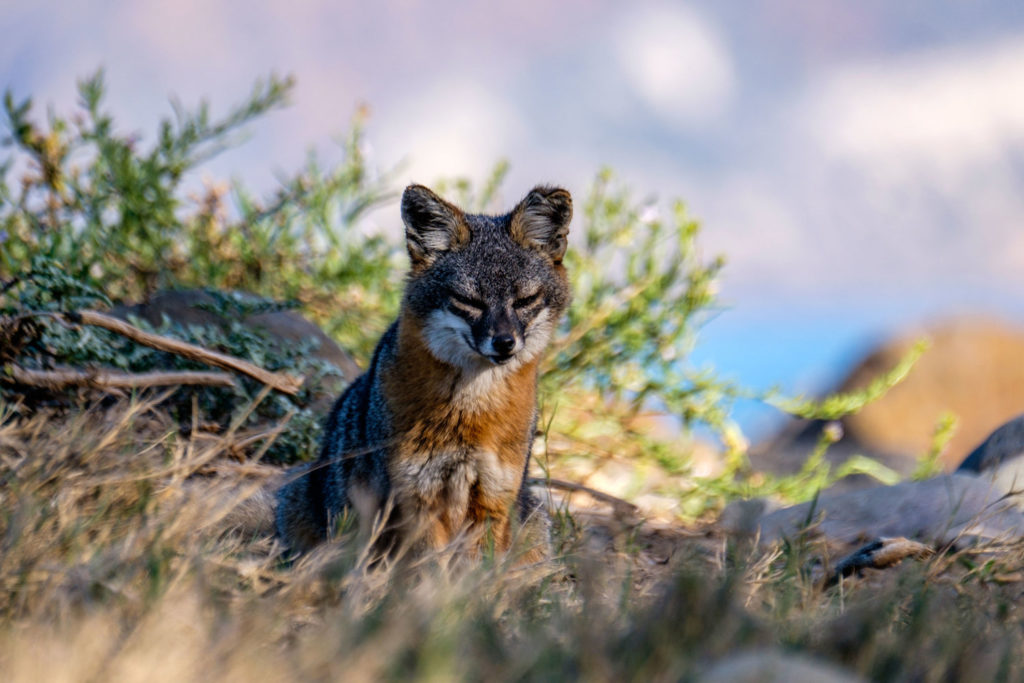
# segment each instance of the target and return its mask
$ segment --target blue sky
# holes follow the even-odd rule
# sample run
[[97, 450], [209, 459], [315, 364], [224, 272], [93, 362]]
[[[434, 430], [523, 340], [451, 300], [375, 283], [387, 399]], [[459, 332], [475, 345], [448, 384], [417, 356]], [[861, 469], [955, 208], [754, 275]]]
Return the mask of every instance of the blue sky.
[[[74, 80], [102, 65], [107, 69], [111, 107], [126, 128], [149, 133], [173, 94], [188, 104], [205, 97], [220, 105], [245, 97], [254, 78], [274, 70], [299, 78], [292, 106], [254, 127], [248, 144], [213, 161], [204, 172], [212, 178], [237, 177], [257, 188], [272, 188], [276, 170], [297, 168], [310, 147], [329, 155], [357, 106], [370, 105], [370, 159], [382, 169], [407, 162], [399, 182], [456, 174], [480, 177], [500, 157], [513, 162], [505, 198], [510, 203], [537, 181], [559, 182], [581, 195], [598, 167], [609, 164], [640, 194], [683, 198], [704, 224], [703, 251], [729, 258], [720, 290], [728, 309], [708, 325], [696, 358], [755, 386], [815, 392], [832, 382], [866, 345], [918, 322], [964, 311], [986, 311], [1020, 321], [1024, 303], [1024, 2], [753, 0], [746, 2], [563, 2], [469, 3], [390, 0], [375, 3], [200, 0], [76, 2], [0, 0], [0, 70], [3, 86], [66, 111], [74, 104]], [[381, 230], [398, 230], [397, 211], [375, 215]], [[756, 431], [765, 418], [748, 411], [741, 416]]]

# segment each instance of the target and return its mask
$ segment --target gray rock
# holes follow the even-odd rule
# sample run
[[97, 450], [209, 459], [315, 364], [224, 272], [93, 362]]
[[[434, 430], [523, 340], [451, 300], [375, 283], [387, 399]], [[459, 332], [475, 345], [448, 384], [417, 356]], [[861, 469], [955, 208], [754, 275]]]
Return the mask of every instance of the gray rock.
[[804, 503], [765, 514], [759, 522], [761, 541], [767, 544], [785, 537], [792, 537], [810, 523], [814, 526], [813, 533], [837, 542], [854, 543], [880, 537], [900, 536], [940, 545], [957, 542], [1010, 539], [1024, 535], [1024, 515], [1015, 505], [1014, 496], [1009, 497], [989, 480], [965, 474], [950, 474], [918, 482], [909, 482], [849, 492], [823, 491], [816, 501]]
[[990, 484], [998, 491], [1007, 496], [1007, 500], [1012, 501], [1019, 509], [1024, 509], [1024, 470], [1024, 458], [1014, 458], [1004, 462], [999, 466], [981, 473], [977, 476]]
[[982, 472], [1000, 467], [1009, 460], [1017, 458], [1024, 454], [1024, 415], [1020, 415], [1003, 424], [994, 431], [964, 459], [957, 469], [958, 472]]
[[712, 665], [703, 675], [696, 679], [704, 683], [854, 683], [865, 680], [829, 663], [801, 655], [774, 650], [752, 651], [726, 657]]
[[[242, 317], [238, 320], [245, 325], [261, 331], [285, 344], [305, 343], [312, 340], [318, 343], [311, 355], [331, 363], [339, 369], [346, 382], [352, 381], [362, 372], [351, 356], [343, 350], [316, 325], [294, 311], [285, 310], [260, 313]], [[203, 289], [163, 291], [156, 293], [140, 304], [115, 306], [110, 314], [123, 319], [133, 316], [145, 320], [155, 327], [162, 324], [164, 317], [173, 322], [184, 325], [207, 325], [226, 328], [232, 321], [206, 308], [216, 304], [214, 297]], [[252, 295], [236, 293], [243, 301]]]
[[729, 534], [753, 535], [759, 532], [762, 518], [767, 514], [782, 508], [781, 503], [773, 498], [753, 498], [755, 499], [738, 500], [732, 501], [722, 510], [717, 521], [717, 527], [722, 531]]
[[998, 490], [1010, 496], [1020, 507], [1024, 507], [1024, 496], [1020, 495], [1024, 490], [1024, 431], [1024, 415], [1020, 415], [1003, 424], [994, 431], [964, 459], [956, 471], [965, 474], [975, 474], [989, 482]]

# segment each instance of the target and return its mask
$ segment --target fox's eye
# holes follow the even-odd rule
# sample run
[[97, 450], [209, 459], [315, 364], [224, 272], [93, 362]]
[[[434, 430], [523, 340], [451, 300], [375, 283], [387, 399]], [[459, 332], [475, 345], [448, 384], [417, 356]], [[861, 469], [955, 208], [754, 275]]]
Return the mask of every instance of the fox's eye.
[[481, 315], [486, 308], [484, 303], [478, 300], [460, 295], [454, 292], [449, 292], [449, 305], [455, 312], [475, 317]]
[[513, 307], [517, 309], [523, 309], [531, 306], [539, 300], [541, 296], [541, 292], [539, 289], [537, 292], [517, 299], [513, 302]]

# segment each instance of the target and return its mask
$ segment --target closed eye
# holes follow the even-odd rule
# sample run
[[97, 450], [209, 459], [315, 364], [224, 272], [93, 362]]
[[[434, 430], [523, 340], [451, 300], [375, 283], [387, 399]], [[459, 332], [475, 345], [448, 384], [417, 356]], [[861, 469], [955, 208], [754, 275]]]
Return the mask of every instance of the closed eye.
[[537, 292], [517, 299], [513, 302], [513, 307], [517, 309], [521, 309], [529, 307], [536, 303], [541, 298], [541, 292], [539, 289]]
[[460, 295], [454, 292], [449, 292], [449, 301], [450, 305], [456, 313], [461, 313], [476, 317], [482, 314], [486, 307], [482, 301]]

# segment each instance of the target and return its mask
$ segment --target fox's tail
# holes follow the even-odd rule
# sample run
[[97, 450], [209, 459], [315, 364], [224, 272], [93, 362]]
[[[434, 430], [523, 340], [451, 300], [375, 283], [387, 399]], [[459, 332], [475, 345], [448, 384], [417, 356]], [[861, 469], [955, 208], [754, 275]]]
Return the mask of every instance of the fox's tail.
[[249, 536], [268, 536], [274, 533], [275, 486], [263, 486], [252, 492], [239, 491], [239, 495], [233, 502], [229, 502], [223, 516], [217, 524], [223, 532], [229, 532]]
[[194, 478], [168, 488], [165, 493], [179, 498], [182, 510], [194, 524], [197, 532], [216, 535], [229, 534], [251, 538], [270, 536], [274, 533], [275, 490], [280, 486], [280, 477], [235, 479], [226, 477]]

